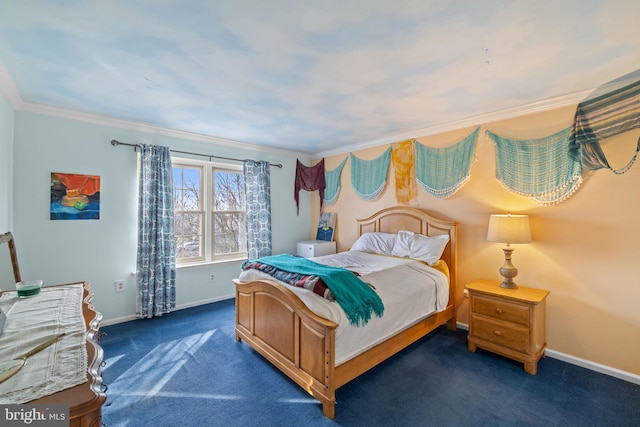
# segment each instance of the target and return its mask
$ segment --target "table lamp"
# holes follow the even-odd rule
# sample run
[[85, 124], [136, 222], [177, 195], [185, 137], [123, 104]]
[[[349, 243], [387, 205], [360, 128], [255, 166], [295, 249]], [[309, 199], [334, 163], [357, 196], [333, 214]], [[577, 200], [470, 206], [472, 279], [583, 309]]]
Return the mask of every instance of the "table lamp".
[[505, 256], [505, 262], [499, 270], [504, 279], [500, 286], [503, 288], [513, 289], [517, 289], [517, 285], [512, 279], [517, 276], [518, 271], [511, 261], [511, 255], [513, 251], [511, 244], [531, 243], [531, 235], [528, 215], [494, 214], [490, 216], [487, 240], [494, 242], [505, 243], [506, 245], [503, 249]]

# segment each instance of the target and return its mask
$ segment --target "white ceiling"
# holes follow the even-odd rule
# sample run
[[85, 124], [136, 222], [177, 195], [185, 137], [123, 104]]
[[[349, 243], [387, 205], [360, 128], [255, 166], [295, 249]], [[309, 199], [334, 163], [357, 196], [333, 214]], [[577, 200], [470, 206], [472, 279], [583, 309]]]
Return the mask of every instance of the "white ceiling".
[[583, 92], [640, 68], [640, 3], [636, 0], [358, 0], [215, 0], [65, 0], [0, 0], [0, 88], [15, 87], [23, 105], [40, 105], [305, 153], [327, 152], [370, 143], [425, 135], [430, 129], [484, 115]]

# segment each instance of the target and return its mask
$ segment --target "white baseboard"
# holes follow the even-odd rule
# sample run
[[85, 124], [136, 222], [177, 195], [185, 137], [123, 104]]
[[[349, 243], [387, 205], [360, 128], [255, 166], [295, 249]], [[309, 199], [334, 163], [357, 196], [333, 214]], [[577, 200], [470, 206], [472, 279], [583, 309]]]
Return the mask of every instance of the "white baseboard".
[[636, 384], [640, 385], [640, 375], [638, 375], [624, 371], [611, 367], [587, 360], [566, 354], [550, 349], [546, 349], [545, 354], [549, 357], [573, 364], [590, 370], [608, 375], [620, 379]]
[[[176, 306], [175, 310], [180, 310], [194, 307], [207, 304], [235, 298], [235, 293], [230, 295], [224, 296], [203, 300], [196, 301], [191, 303], [183, 304]], [[102, 321], [100, 326], [108, 326], [138, 319], [135, 315], [130, 315], [117, 318]]]
[[[547, 348], [545, 351], [545, 355], [549, 357], [597, 372], [640, 385], [640, 375], [638, 375], [624, 371], [611, 367], [587, 360], [583, 359], [563, 353]], [[468, 330], [468, 325], [463, 323], [457, 322], [457, 327], [464, 330]]]
[[[640, 385], [640, 375], [634, 374], [604, 365], [576, 357], [547, 348], [545, 351], [545, 355], [552, 358], [591, 370], [636, 384]], [[207, 304], [235, 298], [235, 294], [219, 297], [176, 306], [176, 310], [185, 309]], [[101, 323], [102, 327], [129, 321], [136, 319], [135, 315], [131, 315], [109, 320]], [[457, 322], [456, 326], [461, 329], [468, 330], [468, 325], [463, 323]]]
[[235, 299], [235, 293], [229, 295], [212, 298], [204, 300], [201, 300], [194, 302], [177, 306], [176, 305], [176, 310], [180, 310], [195, 307], [202, 305], [213, 303], [225, 300], [231, 299]]
[[122, 323], [130, 321], [135, 320], [137, 319], [135, 315], [131, 315], [129, 316], [125, 316], [117, 318], [101, 321], [100, 324], [101, 327]]

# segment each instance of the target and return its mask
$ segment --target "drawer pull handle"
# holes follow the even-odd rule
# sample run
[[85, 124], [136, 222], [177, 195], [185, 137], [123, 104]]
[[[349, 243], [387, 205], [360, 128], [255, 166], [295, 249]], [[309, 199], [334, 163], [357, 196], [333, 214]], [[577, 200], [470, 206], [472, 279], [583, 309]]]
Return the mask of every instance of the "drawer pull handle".
[[502, 336], [501, 332], [497, 330], [495, 332], [494, 330], [494, 335], [497, 336]]
[[503, 313], [503, 310], [502, 309], [498, 307], [498, 308], [495, 309], [496, 313], [501, 314]]

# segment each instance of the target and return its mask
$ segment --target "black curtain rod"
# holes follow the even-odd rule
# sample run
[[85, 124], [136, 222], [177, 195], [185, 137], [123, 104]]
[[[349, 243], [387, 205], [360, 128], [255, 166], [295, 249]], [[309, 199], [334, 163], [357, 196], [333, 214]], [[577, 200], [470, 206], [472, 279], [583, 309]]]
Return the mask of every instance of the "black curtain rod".
[[[190, 152], [174, 150], [169, 150], [173, 153], [192, 155], [210, 158], [210, 161], [212, 158], [243, 162], [249, 161], [246, 159], [241, 159], [219, 156]], [[141, 146], [138, 144], [133, 144], [120, 142], [116, 140], [112, 140], [111, 145], [115, 146], [122, 145], [127, 146], [134, 147], [134, 152], [137, 147]], [[274, 166], [280, 168], [284, 167], [282, 164], [277, 164], [269, 163], [270, 166]]]

